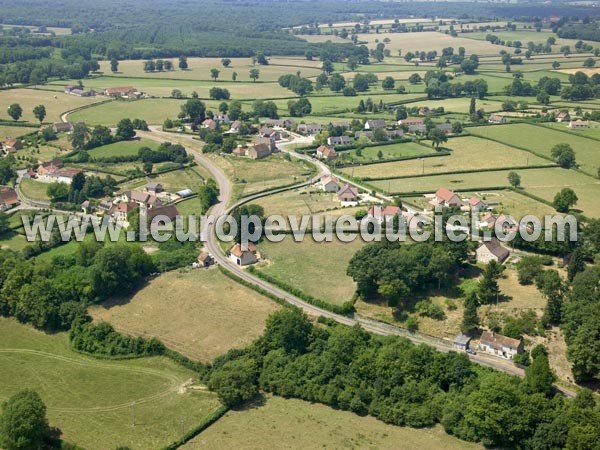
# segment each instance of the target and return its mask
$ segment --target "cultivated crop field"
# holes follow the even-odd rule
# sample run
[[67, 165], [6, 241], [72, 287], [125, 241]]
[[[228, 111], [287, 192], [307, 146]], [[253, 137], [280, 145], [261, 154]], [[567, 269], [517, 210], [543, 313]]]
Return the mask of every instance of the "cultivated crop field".
[[[591, 174], [596, 174], [597, 170], [600, 165], [597, 149], [599, 144], [597, 141], [589, 139], [569, 133], [565, 133], [544, 127], [527, 124], [511, 124], [513, 125], [490, 126], [469, 128], [468, 132], [477, 136], [497, 140], [506, 144], [526, 149], [544, 156], [550, 157], [552, 147], [559, 143], [569, 143], [575, 152], [577, 163], [580, 165], [582, 170]], [[567, 124], [562, 123], [566, 130]]]
[[[91, 450], [100, 450], [126, 445], [133, 449], [161, 448], [181, 437], [180, 417], [186, 417], [184, 428], [188, 429], [200, 423], [204, 417], [219, 407], [216, 395], [207, 391], [191, 391], [181, 388], [185, 382], [196, 377], [194, 373], [163, 357], [157, 357], [120, 361], [98, 360], [70, 351], [66, 332], [48, 335], [8, 319], [0, 319], [0, 370], [3, 375], [0, 379], [0, 398], [5, 399], [25, 388], [36, 390], [47, 405], [50, 424], [59, 427], [63, 433], [63, 438]], [[132, 425], [132, 402], [134, 406], [136, 425]]]
[[260, 270], [273, 277], [316, 298], [335, 304], [340, 305], [352, 299], [355, 289], [354, 281], [345, 274], [350, 258], [365, 244], [359, 237], [351, 243], [344, 243], [339, 241], [316, 243], [308, 234], [302, 242], [294, 242], [292, 235], [287, 235], [283, 241], [278, 243], [263, 242], [258, 246], [268, 263], [259, 265]]
[[262, 334], [266, 318], [279, 307], [275, 302], [229, 279], [216, 268], [207, 269], [187, 270], [166, 273], [150, 281], [145, 287], [130, 298], [111, 301], [90, 308], [90, 313], [95, 319], [108, 321], [120, 330], [132, 335], [154, 336], [158, 338], [166, 345], [193, 359], [209, 362], [233, 348], [243, 348]]
[[242, 448], [249, 450], [260, 450], [269, 448], [286, 449], [315, 449], [319, 448], [336, 449], [346, 449], [350, 448], [390, 450], [400, 448], [416, 448], [424, 450], [454, 450], [481, 449], [480, 445], [464, 442], [445, 434], [441, 427], [418, 429], [388, 425], [371, 417], [362, 417], [318, 404], [272, 396], [268, 396], [265, 404], [238, 411], [230, 411], [222, 419], [181, 448], [188, 450], [204, 449], [223, 450]]
[[0, 91], [0, 105], [7, 105], [0, 111], [2, 120], [12, 120], [6, 112], [6, 107], [13, 103], [19, 103], [23, 110], [23, 114], [20, 120], [35, 123], [40, 123], [34, 116], [32, 111], [35, 106], [40, 105], [44, 105], [47, 113], [45, 118], [45, 122], [55, 122], [60, 121], [60, 115], [65, 112], [79, 107], [96, 103], [107, 99], [101, 96], [91, 97], [79, 97], [61, 92], [51, 92], [46, 90], [23, 88], [21, 89], [9, 89]]

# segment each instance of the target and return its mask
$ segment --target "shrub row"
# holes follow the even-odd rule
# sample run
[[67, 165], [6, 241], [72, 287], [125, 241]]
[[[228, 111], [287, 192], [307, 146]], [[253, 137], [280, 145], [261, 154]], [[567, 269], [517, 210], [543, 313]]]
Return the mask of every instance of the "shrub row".
[[193, 438], [197, 436], [217, 421], [226, 414], [229, 410], [229, 408], [225, 406], [222, 406], [207, 416], [203, 418], [201, 423], [197, 426], [187, 432], [180, 440], [176, 441], [169, 445], [163, 448], [162, 450], [176, 450], [184, 444]]

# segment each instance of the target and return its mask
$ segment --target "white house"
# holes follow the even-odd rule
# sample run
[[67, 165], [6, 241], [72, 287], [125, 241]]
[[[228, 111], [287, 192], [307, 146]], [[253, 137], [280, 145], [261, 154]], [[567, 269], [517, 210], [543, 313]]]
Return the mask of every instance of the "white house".
[[486, 353], [506, 359], [513, 359], [514, 356], [523, 352], [523, 340], [510, 338], [496, 333], [484, 331], [480, 339], [479, 348], [480, 350]]
[[230, 250], [229, 259], [236, 264], [242, 266], [250, 265], [258, 262], [258, 258], [256, 246], [252, 243], [248, 243], [247, 249], [243, 251], [240, 244], [236, 243]]
[[480, 246], [476, 251], [477, 261], [481, 263], [488, 263], [492, 261], [496, 261], [502, 263], [509, 257], [510, 251], [505, 247], [501, 243], [498, 239], [492, 238], [491, 240], [482, 242]]

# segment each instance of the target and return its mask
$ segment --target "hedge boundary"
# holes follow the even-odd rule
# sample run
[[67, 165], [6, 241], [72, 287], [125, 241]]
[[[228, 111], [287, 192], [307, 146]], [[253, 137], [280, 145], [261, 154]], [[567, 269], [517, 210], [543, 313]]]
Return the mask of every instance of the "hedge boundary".
[[203, 418], [200, 424], [195, 427], [184, 434], [182, 438], [172, 443], [167, 446], [162, 448], [161, 450], [176, 450], [184, 444], [198, 435], [220, 419], [229, 411], [229, 407], [223, 406], [219, 407], [219, 408]]

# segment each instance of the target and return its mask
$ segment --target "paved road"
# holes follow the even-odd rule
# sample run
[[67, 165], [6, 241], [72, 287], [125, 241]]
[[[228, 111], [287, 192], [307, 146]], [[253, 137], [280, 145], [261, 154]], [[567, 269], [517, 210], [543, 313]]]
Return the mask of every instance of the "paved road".
[[[438, 351], [446, 352], [455, 350], [450, 342], [417, 333], [410, 333], [403, 329], [381, 322], [356, 315], [352, 317], [343, 316], [314, 306], [254, 276], [230, 260], [225, 256], [216, 239], [214, 224], [210, 223], [202, 230], [206, 238], [205, 247], [213, 255], [216, 262], [240, 278], [296, 306], [313, 315], [327, 317], [339, 323], [351, 326], [358, 324], [365, 330], [381, 335], [395, 335], [405, 337], [417, 344], [425, 344], [435, 347]], [[193, 155], [197, 163], [201, 164], [211, 172], [219, 187], [220, 191], [219, 202], [213, 206], [211, 214], [218, 216], [229, 211], [231, 207], [227, 208], [231, 194], [231, 182], [212, 161], [200, 153], [201, 143], [193, 139], [191, 135], [182, 134], [178, 135], [161, 131], [161, 127], [151, 127], [151, 132], [138, 132], [138, 136], [162, 142], [186, 142], [189, 153]], [[470, 361], [521, 377], [525, 376], [524, 371], [510, 362], [486, 354], [468, 355]], [[314, 161], [311, 157], [294, 152], [284, 148], [296, 142], [290, 142], [283, 146], [283, 150], [288, 152], [294, 157], [310, 161], [317, 166], [320, 172], [315, 179], [329, 172], [329, 168], [320, 161]], [[564, 388], [556, 387], [566, 396], [574, 396], [574, 392]], [[296, 185], [281, 189], [286, 190], [295, 189]]]

